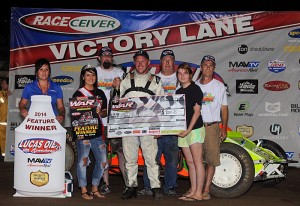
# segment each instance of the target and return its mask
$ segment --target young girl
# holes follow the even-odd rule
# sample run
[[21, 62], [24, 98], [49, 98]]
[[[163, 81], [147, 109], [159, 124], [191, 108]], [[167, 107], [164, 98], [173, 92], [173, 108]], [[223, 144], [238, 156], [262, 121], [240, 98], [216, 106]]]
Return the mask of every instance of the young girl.
[[185, 94], [186, 108], [186, 120], [187, 130], [182, 132], [178, 136], [178, 146], [181, 147], [187, 163], [189, 171], [189, 175], [190, 181], [191, 186], [188, 192], [178, 199], [185, 201], [193, 201], [202, 200], [203, 196], [202, 192], [203, 188], [205, 173], [203, 162], [203, 151], [202, 144], [205, 138], [205, 131], [201, 114], [201, 103], [203, 98], [203, 94], [199, 86], [195, 84], [192, 80], [192, 68], [186, 63], [184, 63], [179, 65], [177, 72], [177, 76], [179, 83], [180, 81], [181, 86], [176, 92], [176, 94]]
[[[78, 158], [77, 165], [77, 169], [78, 183], [81, 188], [81, 195], [83, 199], [90, 200], [94, 197], [100, 198], [104, 198], [106, 197], [99, 192], [98, 187], [104, 171], [107, 167], [106, 146], [103, 140], [101, 135], [91, 138], [76, 139], [77, 152]], [[105, 95], [103, 91], [97, 88], [97, 71], [94, 66], [87, 65], [82, 68], [80, 76], [80, 85], [78, 90], [73, 94], [73, 98], [76, 97], [88, 97], [95, 96], [97, 100], [101, 102], [101, 107], [97, 107], [96, 113], [98, 114], [98, 127], [100, 131], [102, 127], [101, 118], [108, 116], [107, 115], [107, 100]], [[90, 162], [89, 157], [89, 153], [91, 149], [95, 158], [95, 164], [92, 177], [92, 186], [91, 191], [92, 192], [88, 193], [87, 188], [87, 184], [86, 169]], [[102, 134], [101, 130], [98, 134]]]

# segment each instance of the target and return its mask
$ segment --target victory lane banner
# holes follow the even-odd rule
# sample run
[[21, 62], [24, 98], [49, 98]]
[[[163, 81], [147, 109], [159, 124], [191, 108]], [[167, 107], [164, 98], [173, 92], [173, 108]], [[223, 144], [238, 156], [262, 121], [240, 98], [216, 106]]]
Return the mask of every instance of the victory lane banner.
[[101, 108], [101, 101], [100, 101], [95, 97], [77, 97], [75, 98], [71, 98], [69, 99], [70, 109], [71, 121], [71, 125], [73, 136], [74, 138], [79, 139], [88, 139], [100, 136], [99, 123], [100, 120], [98, 114], [96, 113], [96, 109], [99, 105]]
[[128, 98], [120, 98], [118, 103], [112, 105], [109, 116], [108, 129], [108, 138], [122, 137], [131, 136], [176, 135], [186, 130], [185, 95], [167, 95], [163, 96], [134, 97]]

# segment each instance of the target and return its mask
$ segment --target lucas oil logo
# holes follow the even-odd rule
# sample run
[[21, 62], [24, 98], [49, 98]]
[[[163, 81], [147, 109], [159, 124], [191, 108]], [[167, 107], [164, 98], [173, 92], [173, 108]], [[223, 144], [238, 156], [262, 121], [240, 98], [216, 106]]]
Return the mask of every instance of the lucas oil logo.
[[43, 138], [32, 138], [30, 139], [25, 139], [19, 142], [17, 147], [25, 153], [38, 154], [51, 154], [53, 153], [61, 150], [61, 145], [57, 142], [49, 139]]
[[38, 30], [46, 32], [50, 32], [70, 34], [81, 34], [100, 33], [109, 31], [117, 29], [120, 25], [120, 22], [116, 19], [109, 16], [104, 15], [95, 13], [85, 12], [79, 12], [57, 11], [47, 12], [34, 13], [23, 16], [19, 19], [20, 24], [31, 29]]

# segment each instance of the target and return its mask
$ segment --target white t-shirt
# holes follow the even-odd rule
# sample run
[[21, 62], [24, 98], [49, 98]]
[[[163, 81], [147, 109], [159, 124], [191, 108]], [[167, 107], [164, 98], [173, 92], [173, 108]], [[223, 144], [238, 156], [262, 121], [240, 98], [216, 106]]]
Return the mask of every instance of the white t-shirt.
[[202, 108], [201, 112], [203, 119], [204, 122], [210, 122], [221, 121], [221, 106], [224, 105], [228, 105], [227, 100], [226, 88], [225, 87], [223, 83], [215, 79], [212, 80], [212, 81], [207, 84], [204, 85], [197, 81], [196, 84], [199, 85], [203, 93]]
[[[113, 70], [108, 70], [104, 69], [99, 66], [96, 67], [96, 68], [98, 76], [98, 88], [103, 90], [105, 94], [107, 99], [107, 103], [109, 104], [110, 96], [110, 92], [112, 88], [112, 84], [113, 80], [115, 77], [120, 77], [122, 80], [123, 73], [124, 73], [122, 69], [114, 67], [113, 66]], [[106, 118], [102, 118], [103, 124], [105, 126], [107, 126], [107, 116]]]
[[164, 75], [160, 72], [156, 75], [159, 76], [161, 78], [163, 89], [164, 87], [165, 95], [170, 94], [174, 95], [177, 87], [177, 81], [178, 81], [177, 79], [176, 72], [171, 75], [168, 76]]

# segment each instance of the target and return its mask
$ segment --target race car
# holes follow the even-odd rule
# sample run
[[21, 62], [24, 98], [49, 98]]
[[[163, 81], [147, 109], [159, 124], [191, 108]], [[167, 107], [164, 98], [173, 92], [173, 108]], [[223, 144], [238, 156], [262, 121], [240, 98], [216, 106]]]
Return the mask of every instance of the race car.
[[[294, 161], [290, 161], [288, 160], [285, 152], [280, 145], [270, 140], [264, 139], [260, 139], [253, 141], [245, 137], [239, 132], [231, 131], [227, 131], [227, 137], [225, 141], [221, 143], [220, 154], [221, 165], [217, 167], [212, 183], [211, 190], [211, 195], [220, 198], [236, 198], [243, 195], [249, 190], [253, 183], [258, 181], [267, 186], [270, 186], [278, 184], [286, 178], [289, 163]], [[121, 175], [119, 168], [119, 166], [117, 154], [111, 152], [110, 146], [108, 146], [108, 156], [110, 167], [110, 174]], [[189, 174], [187, 165], [182, 152], [180, 151], [178, 155], [178, 176], [182, 178], [188, 178]], [[74, 144], [71, 146], [67, 143], [66, 154], [66, 170], [74, 168], [74, 163], [76, 154], [74, 150]], [[138, 160], [139, 170], [139, 175], [143, 174], [144, 161], [141, 150], [139, 150]], [[164, 176], [164, 168], [165, 162], [163, 154], [160, 162], [161, 176]]]

